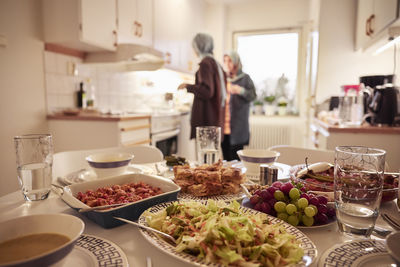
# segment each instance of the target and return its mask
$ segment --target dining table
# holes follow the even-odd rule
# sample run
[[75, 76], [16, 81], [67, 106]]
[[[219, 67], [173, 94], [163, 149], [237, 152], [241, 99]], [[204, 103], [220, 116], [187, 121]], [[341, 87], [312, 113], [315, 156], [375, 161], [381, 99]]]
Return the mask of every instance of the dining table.
[[[123, 251], [127, 258], [130, 267], [139, 267], [146, 266], [149, 257], [153, 267], [173, 267], [180, 266], [185, 267], [194, 266], [167, 253], [156, 247], [147, 240], [136, 226], [125, 224], [114, 228], [108, 229], [103, 228], [87, 218], [82, 214], [71, 208], [62, 200], [56, 190], [52, 190], [48, 198], [44, 200], [36, 201], [25, 201], [21, 191], [16, 191], [0, 197], [0, 222], [23, 216], [38, 214], [60, 213], [69, 214], [80, 218], [85, 224], [84, 234], [96, 236], [110, 241], [116, 244]], [[316, 246], [318, 251], [317, 258], [312, 262], [311, 266], [318, 266], [318, 262], [321, 255], [328, 249], [337, 244], [349, 241], [348, 237], [340, 234], [336, 223], [320, 227], [311, 227], [299, 229], [304, 233], [313, 241]], [[400, 214], [394, 200], [381, 204], [381, 211], [394, 215], [400, 218]], [[376, 225], [382, 228], [394, 231], [379, 215]], [[385, 240], [380, 237], [373, 234], [370, 238], [380, 240]]]

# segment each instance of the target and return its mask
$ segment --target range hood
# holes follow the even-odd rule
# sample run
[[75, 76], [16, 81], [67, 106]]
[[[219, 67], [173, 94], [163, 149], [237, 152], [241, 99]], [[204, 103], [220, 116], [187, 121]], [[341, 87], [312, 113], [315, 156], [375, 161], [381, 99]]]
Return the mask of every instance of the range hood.
[[165, 62], [163, 58], [163, 53], [152, 48], [145, 46], [130, 44], [118, 44], [117, 48], [115, 52], [95, 52], [87, 53], [84, 60], [85, 64], [95, 65], [98, 67], [102, 67], [108, 69], [112, 69], [118, 71], [137, 71], [156, 70], [162, 67]]

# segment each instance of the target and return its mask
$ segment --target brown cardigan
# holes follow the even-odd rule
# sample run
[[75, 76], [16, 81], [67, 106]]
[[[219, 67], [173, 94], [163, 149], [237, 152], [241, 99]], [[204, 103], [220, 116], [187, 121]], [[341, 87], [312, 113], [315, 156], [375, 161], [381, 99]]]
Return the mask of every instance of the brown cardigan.
[[[195, 83], [194, 85], [187, 85], [187, 91], [194, 94], [194, 99], [192, 107], [191, 122], [191, 138], [196, 138], [196, 126], [220, 126], [223, 130], [224, 120], [224, 109], [221, 105], [221, 85], [218, 70], [218, 66], [215, 60], [210, 57], [206, 57], [200, 62], [198, 71], [196, 72]], [[226, 76], [224, 72], [224, 81], [226, 85]], [[221, 139], [223, 135], [221, 131]]]

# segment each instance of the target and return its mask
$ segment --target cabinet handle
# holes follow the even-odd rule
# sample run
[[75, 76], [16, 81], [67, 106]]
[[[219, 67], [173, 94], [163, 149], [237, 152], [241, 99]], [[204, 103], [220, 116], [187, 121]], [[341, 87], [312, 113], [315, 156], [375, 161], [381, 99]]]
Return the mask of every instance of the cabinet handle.
[[118, 32], [115, 30], [113, 30], [114, 40], [114, 47], [117, 47], [118, 41]]
[[170, 52], [166, 52], [166, 57], [165, 61], [167, 64], [171, 64], [171, 58], [172, 56]]
[[143, 36], [143, 25], [140, 23], [138, 23], [139, 32], [138, 36], [139, 38]]
[[136, 21], [134, 21], [134, 29], [133, 27], [134, 31], [134, 36], [138, 36], [139, 38], [139, 23]]
[[365, 29], [365, 33], [368, 37], [370, 35], [369, 31], [370, 25], [369, 27], [370, 21], [370, 17], [366, 20]]
[[369, 33], [372, 35], [374, 32], [373, 21], [375, 21], [375, 15], [373, 15], [375, 14], [371, 15], [370, 19], [369, 28]]

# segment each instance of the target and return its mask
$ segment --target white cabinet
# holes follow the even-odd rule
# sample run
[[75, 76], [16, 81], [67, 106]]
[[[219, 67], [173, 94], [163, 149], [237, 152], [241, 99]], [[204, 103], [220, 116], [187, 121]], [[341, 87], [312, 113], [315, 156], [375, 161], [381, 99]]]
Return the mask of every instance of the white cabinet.
[[42, 0], [43, 13], [44, 39], [45, 43], [53, 43], [84, 51], [92, 51], [109, 50], [114, 51], [116, 48], [116, 37], [117, 32], [116, 21], [116, 0]]
[[376, 38], [384, 29], [388, 28], [391, 24], [397, 20], [398, 16], [397, 16], [399, 7], [397, 0], [358, 0], [357, 18], [356, 33], [356, 38], [355, 49], [358, 50], [362, 48], [365, 48], [373, 43]]
[[196, 33], [204, 31], [205, 10], [206, 4], [204, 0], [188, 0], [184, 1], [178, 0], [154, 0], [154, 48], [163, 52], [164, 52], [166, 64], [165, 67], [188, 73], [193, 73], [197, 70], [196, 59], [192, 47], [192, 40]]
[[131, 43], [150, 46], [153, 44], [153, 0], [117, 0], [118, 28], [118, 43]]

